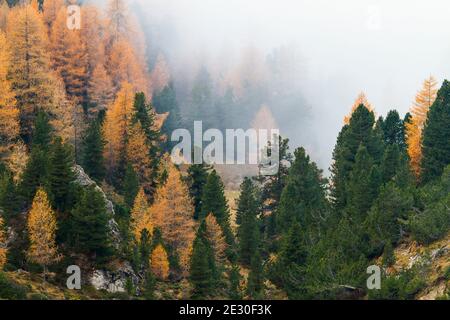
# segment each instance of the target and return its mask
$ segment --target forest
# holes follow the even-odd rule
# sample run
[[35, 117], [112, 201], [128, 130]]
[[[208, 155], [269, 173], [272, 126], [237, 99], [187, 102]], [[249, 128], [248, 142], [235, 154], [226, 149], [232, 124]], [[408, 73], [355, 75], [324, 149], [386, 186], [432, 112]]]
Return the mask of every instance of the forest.
[[[107, 300], [111, 299], [162, 300], [282, 300], [369, 299], [405, 300], [450, 299], [450, 81], [439, 82], [432, 76], [425, 78], [408, 113], [402, 115], [395, 109], [380, 115], [363, 92], [359, 94], [345, 119], [336, 119], [342, 127], [335, 142], [329, 174], [321, 169], [305, 146], [292, 149], [291, 136], [277, 136], [280, 161], [278, 174], [265, 177], [256, 166], [235, 174], [237, 169], [205, 164], [174, 164], [170, 156], [174, 144], [169, 137], [178, 128], [192, 129], [194, 120], [202, 120], [206, 128], [275, 128], [276, 122], [268, 105], [277, 99], [281, 112], [295, 118], [286, 126], [295, 128], [296, 104], [304, 99], [288, 84], [289, 78], [283, 72], [285, 52], [275, 52], [264, 61], [264, 73], [250, 64], [220, 80], [205, 66], [199, 67], [189, 87], [176, 85], [181, 81], [162, 52], [148, 54], [152, 42], [137, 15], [128, 8], [127, 0], [108, 0], [104, 7], [81, 0], [81, 29], [68, 29], [67, 3], [63, 0], [0, 0], [0, 300]], [[368, 267], [376, 265], [381, 269], [381, 288], [368, 289]], [[81, 272], [80, 288], [71, 291], [68, 286], [68, 266], [77, 266]], [[309, 111], [306, 106], [302, 111], [308, 117]]]

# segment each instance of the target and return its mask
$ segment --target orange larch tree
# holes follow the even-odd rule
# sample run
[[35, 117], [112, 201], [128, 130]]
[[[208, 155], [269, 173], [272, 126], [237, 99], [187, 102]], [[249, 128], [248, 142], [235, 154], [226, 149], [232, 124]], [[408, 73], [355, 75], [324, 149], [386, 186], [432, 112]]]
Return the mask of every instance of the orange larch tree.
[[141, 239], [141, 234], [144, 229], [146, 229], [151, 237], [153, 233], [153, 226], [152, 224], [151, 213], [149, 209], [149, 205], [143, 188], [141, 187], [134, 201], [133, 207], [131, 211], [130, 226], [130, 231], [134, 238], [137, 243], [139, 243]]
[[408, 149], [407, 149], [410, 160], [411, 168], [417, 179], [420, 179], [422, 156], [422, 133], [427, 117], [428, 111], [435, 100], [437, 95], [437, 81], [431, 76], [424, 81], [422, 89], [417, 94], [413, 105], [410, 110], [411, 116], [410, 122], [406, 124], [406, 137]]
[[0, 48], [2, 48], [0, 52], [0, 159], [8, 158], [11, 148], [18, 137], [20, 132], [19, 115], [19, 111], [16, 105], [16, 99], [11, 87], [11, 83], [8, 78], [8, 71], [11, 57], [9, 47], [4, 33], [0, 30]]
[[105, 147], [105, 158], [107, 167], [110, 172], [112, 172], [116, 166], [120, 158], [120, 156], [126, 154], [126, 149], [125, 149], [129, 134], [128, 134], [134, 114], [134, 100], [135, 94], [132, 86], [128, 83], [123, 83], [121, 89], [118, 93], [114, 102], [108, 109], [103, 127], [104, 136], [107, 143]]
[[[60, 12], [61, 8], [65, 8], [64, 4], [64, 0], [45, 0], [43, 4], [43, 17], [44, 21], [48, 28], [49, 34], [52, 26], [55, 21], [56, 21], [58, 13]], [[67, 13], [66, 16], [67, 18]]]
[[81, 39], [81, 34], [80, 30], [69, 30], [67, 27], [67, 11], [66, 7], [62, 7], [58, 13], [52, 26], [51, 35], [51, 58], [53, 67], [63, 80], [67, 94], [71, 101], [77, 104], [84, 102], [86, 96], [87, 90], [88, 69], [86, 48]]
[[16, 7], [10, 11], [8, 18], [7, 33], [7, 38], [11, 52], [9, 75], [11, 81], [11, 85], [16, 97], [18, 107], [20, 111], [21, 134], [28, 137], [31, 135], [32, 128], [35, 116], [39, 108], [50, 111], [55, 103], [54, 98], [55, 82], [54, 75], [51, 69], [49, 55], [47, 51], [48, 43], [46, 28], [37, 11], [30, 5]]
[[150, 258], [150, 264], [152, 272], [157, 278], [161, 280], [165, 280], [168, 278], [170, 269], [169, 264], [167, 252], [161, 244], [158, 244], [152, 252]]
[[94, 69], [91, 76], [89, 77], [88, 94], [90, 105], [88, 112], [91, 118], [95, 118], [101, 110], [104, 110], [110, 105], [114, 98], [114, 92], [113, 85], [112, 81], [103, 64], [98, 64]]
[[34, 198], [31, 209], [28, 215], [27, 226], [29, 235], [30, 243], [28, 251], [28, 257], [30, 261], [43, 266], [44, 270], [44, 278], [48, 266], [56, 262], [60, 259], [56, 242], [56, 233], [57, 227], [56, 216], [50, 205], [47, 195], [43, 189], [39, 188]]
[[212, 246], [214, 250], [216, 261], [220, 263], [224, 262], [226, 258], [225, 252], [227, 248], [227, 244], [222, 229], [215, 218], [214, 214], [210, 213], [206, 218], [205, 223], [206, 221], [206, 236]]
[[[189, 196], [188, 188], [182, 180], [179, 170], [171, 163], [167, 170], [167, 179], [166, 183], [157, 189], [154, 203], [150, 209], [152, 216], [154, 226], [160, 228], [165, 242], [175, 249], [181, 261], [188, 261], [187, 255], [189, 256], [193, 241], [195, 237], [195, 224], [193, 218], [192, 219], [194, 210], [192, 202]], [[185, 272], [187, 267], [183, 266]]]

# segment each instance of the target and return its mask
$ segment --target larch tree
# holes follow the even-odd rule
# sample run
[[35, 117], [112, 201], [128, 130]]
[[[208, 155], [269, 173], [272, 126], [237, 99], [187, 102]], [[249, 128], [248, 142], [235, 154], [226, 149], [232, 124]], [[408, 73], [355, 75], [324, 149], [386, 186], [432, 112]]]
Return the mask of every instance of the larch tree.
[[85, 101], [87, 88], [88, 69], [86, 48], [81, 39], [81, 32], [78, 30], [69, 30], [67, 27], [67, 11], [66, 7], [62, 7], [58, 13], [56, 19], [52, 26], [51, 39], [51, 58], [53, 67], [63, 80], [68, 97], [75, 103], [79, 104]]
[[116, 92], [120, 87], [123, 82], [127, 82], [131, 84], [136, 92], [144, 92], [146, 96], [150, 96], [149, 92], [147, 75], [146, 75], [144, 66], [139, 63], [134, 50], [130, 43], [124, 39], [118, 41], [113, 44], [109, 52], [107, 63], [107, 69], [110, 75]]
[[111, 78], [107, 72], [103, 64], [98, 64], [94, 69], [89, 79], [88, 88], [88, 95], [90, 103], [88, 111], [90, 118], [96, 118], [99, 112], [107, 109], [114, 99], [113, 84]]
[[136, 122], [130, 127], [129, 132], [129, 137], [126, 146], [126, 156], [127, 162], [131, 164], [134, 170], [138, 176], [141, 183], [146, 190], [149, 191], [152, 189], [152, 160], [149, 156], [149, 144], [145, 133], [142, 127], [140, 122]]
[[47, 195], [43, 189], [39, 188], [34, 198], [32, 206], [28, 215], [27, 226], [30, 241], [30, 245], [28, 251], [28, 257], [30, 261], [43, 266], [44, 270], [44, 279], [47, 269], [47, 267], [58, 261], [60, 257], [56, 243], [56, 235], [57, 225], [56, 216], [49, 203]]
[[18, 107], [20, 111], [21, 131], [22, 136], [28, 137], [31, 135], [34, 118], [38, 109], [51, 110], [55, 102], [54, 99], [55, 81], [51, 69], [50, 59], [47, 51], [48, 45], [48, 40], [45, 26], [37, 11], [29, 5], [17, 7], [11, 10], [8, 18], [7, 37], [11, 52], [9, 75], [11, 82], [12, 88], [15, 93]]
[[422, 157], [422, 132], [427, 119], [427, 116], [430, 108], [436, 99], [437, 91], [437, 81], [431, 76], [424, 81], [422, 89], [417, 94], [413, 105], [410, 111], [411, 117], [410, 121], [406, 123], [407, 150], [410, 158], [410, 163], [412, 170], [418, 180], [420, 178]]
[[134, 204], [131, 211], [130, 226], [130, 230], [137, 244], [141, 239], [142, 230], [146, 229], [151, 237], [153, 233], [153, 227], [151, 213], [149, 209], [149, 205], [143, 188], [141, 187], [134, 201]]
[[168, 84], [169, 86], [170, 77], [170, 73], [169, 68], [163, 55], [159, 54], [156, 61], [155, 65], [151, 73], [151, 82], [152, 88], [155, 92], [159, 92], [163, 90]]
[[7, 250], [6, 243], [7, 239], [6, 232], [6, 226], [3, 218], [0, 214], [0, 270], [1, 272], [3, 268], [6, 263], [7, 259]]
[[109, 36], [109, 43], [112, 44], [124, 38], [127, 39], [129, 35], [130, 28], [130, 24], [128, 15], [129, 13], [127, 5], [125, 0], [109, 0], [107, 10], [107, 25]]
[[374, 110], [372, 106], [368, 100], [364, 92], [361, 92], [356, 99], [352, 107], [351, 112], [348, 116], [345, 117], [344, 122], [345, 124], [349, 124], [352, 116], [355, 111], [360, 105], [364, 105], [370, 112], [373, 112]]
[[159, 279], [161, 280], [165, 280], [168, 278], [170, 269], [169, 264], [167, 252], [161, 244], [158, 244], [152, 252], [151, 254], [150, 261], [151, 270], [154, 275]]
[[[43, 4], [43, 18], [48, 28], [49, 32], [50, 32], [52, 26], [55, 21], [56, 21], [58, 13], [62, 8], [67, 9], [64, 5], [64, 0], [45, 0]], [[67, 13], [66, 16], [67, 18]]]
[[20, 130], [19, 115], [19, 111], [16, 105], [16, 100], [13, 92], [11, 88], [11, 83], [8, 79], [8, 74], [10, 59], [11, 59], [9, 47], [4, 33], [0, 30], [0, 46], [2, 49], [0, 52], [0, 158], [4, 159], [8, 157], [12, 146], [19, 136]]
[[105, 120], [103, 126], [103, 133], [107, 143], [105, 147], [105, 158], [107, 167], [110, 173], [116, 168], [120, 160], [120, 156], [125, 154], [126, 150], [125, 149], [129, 134], [129, 131], [134, 113], [133, 104], [135, 95], [132, 86], [128, 83], [123, 83], [122, 88], [118, 93], [114, 102], [107, 111]]
[[7, 1], [3, 1], [0, 5], [0, 30], [1, 30], [5, 31], [7, 23], [7, 18], [10, 10], [8, 5]]
[[[181, 175], [177, 168], [171, 163], [168, 169], [166, 183], [158, 188], [156, 192], [156, 196], [153, 204], [150, 209], [152, 216], [154, 226], [160, 228], [164, 241], [172, 247], [178, 254], [180, 261], [189, 261], [185, 258], [190, 254], [190, 247], [195, 236], [193, 215], [194, 209], [189, 195], [189, 191], [187, 187], [181, 179]], [[186, 272], [187, 266], [182, 266]]]
[[85, 48], [87, 57], [86, 56], [88, 67], [88, 73], [92, 78], [93, 72], [97, 66], [104, 64], [106, 60], [105, 45], [105, 41], [106, 27], [102, 15], [97, 6], [90, 4], [84, 4], [81, 8], [81, 29], [82, 31], [80, 35], [82, 43]]
[[27, 165], [29, 156], [28, 155], [27, 147], [23, 141], [18, 141], [14, 146], [12, 150], [11, 154], [8, 160], [8, 166], [11, 171], [13, 175], [13, 178], [16, 183], [20, 181], [22, 175]]
[[222, 229], [218, 223], [216, 219], [213, 214], [209, 214], [205, 220], [206, 224], [206, 237], [210, 243], [213, 249], [215, 255], [215, 259], [217, 263], [221, 263], [225, 262], [227, 245]]

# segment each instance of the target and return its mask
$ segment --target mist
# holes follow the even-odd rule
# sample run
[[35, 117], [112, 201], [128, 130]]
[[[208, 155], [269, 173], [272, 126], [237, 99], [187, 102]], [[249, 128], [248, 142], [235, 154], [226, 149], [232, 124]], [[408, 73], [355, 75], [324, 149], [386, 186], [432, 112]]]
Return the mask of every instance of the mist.
[[321, 168], [327, 171], [338, 132], [358, 93], [364, 91], [376, 111], [377, 116], [385, 116], [390, 109], [397, 109], [402, 117], [408, 111], [416, 93], [425, 78], [432, 74], [440, 83], [446, 78], [450, 70], [450, 30], [447, 23], [450, 10], [450, 2], [443, 0], [420, 1], [356, 0], [337, 1], [325, 0], [244, 0], [134, 0], [129, 4], [139, 18], [146, 34], [150, 67], [159, 53], [164, 54], [170, 66], [172, 78], [179, 85], [177, 92], [181, 101], [187, 96], [196, 73], [202, 65], [206, 65], [213, 78], [218, 78], [226, 71], [241, 63], [243, 55], [251, 48], [263, 60], [279, 48], [292, 53], [292, 64], [286, 67], [291, 72], [292, 90], [296, 91], [296, 106], [285, 111], [278, 108], [276, 99], [267, 102], [283, 134], [291, 140], [291, 149], [303, 145]]

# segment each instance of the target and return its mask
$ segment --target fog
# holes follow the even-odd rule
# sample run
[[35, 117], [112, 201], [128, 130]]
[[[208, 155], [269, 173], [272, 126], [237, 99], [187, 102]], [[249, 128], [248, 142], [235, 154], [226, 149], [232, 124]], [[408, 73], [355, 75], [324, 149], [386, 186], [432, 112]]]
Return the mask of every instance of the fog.
[[150, 56], [163, 52], [170, 64], [173, 78], [178, 81], [189, 81], [201, 64], [208, 64], [214, 74], [214, 68], [226, 68], [236, 62], [247, 47], [256, 48], [264, 58], [276, 48], [291, 48], [299, 59], [298, 65], [292, 67], [292, 76], [304, 99], [299, 100], [299, 109], [277, 115], [276, 102], [270, 106], [282, 132], [286, 125], [285, 133], [292, 142], [292, 148], [304, 144], [314, 160], [325, 170], [329, 167], [336, 137], [358, 93], [364, 91], [379, 115], [385, 115], [389, 109], [397, 109], [402, 116], [409, 108], [417, 91], [426, 77], [433, 74], [441, 83], [450, 73], [450, 30], [448, 23], [450, 12], [450, 2], [443, 0], [405, 0], [389, 1], [345, 0], [341, 1], [321, 0], [133, 0], [131, 6], [139, 15], [148, 38]]

